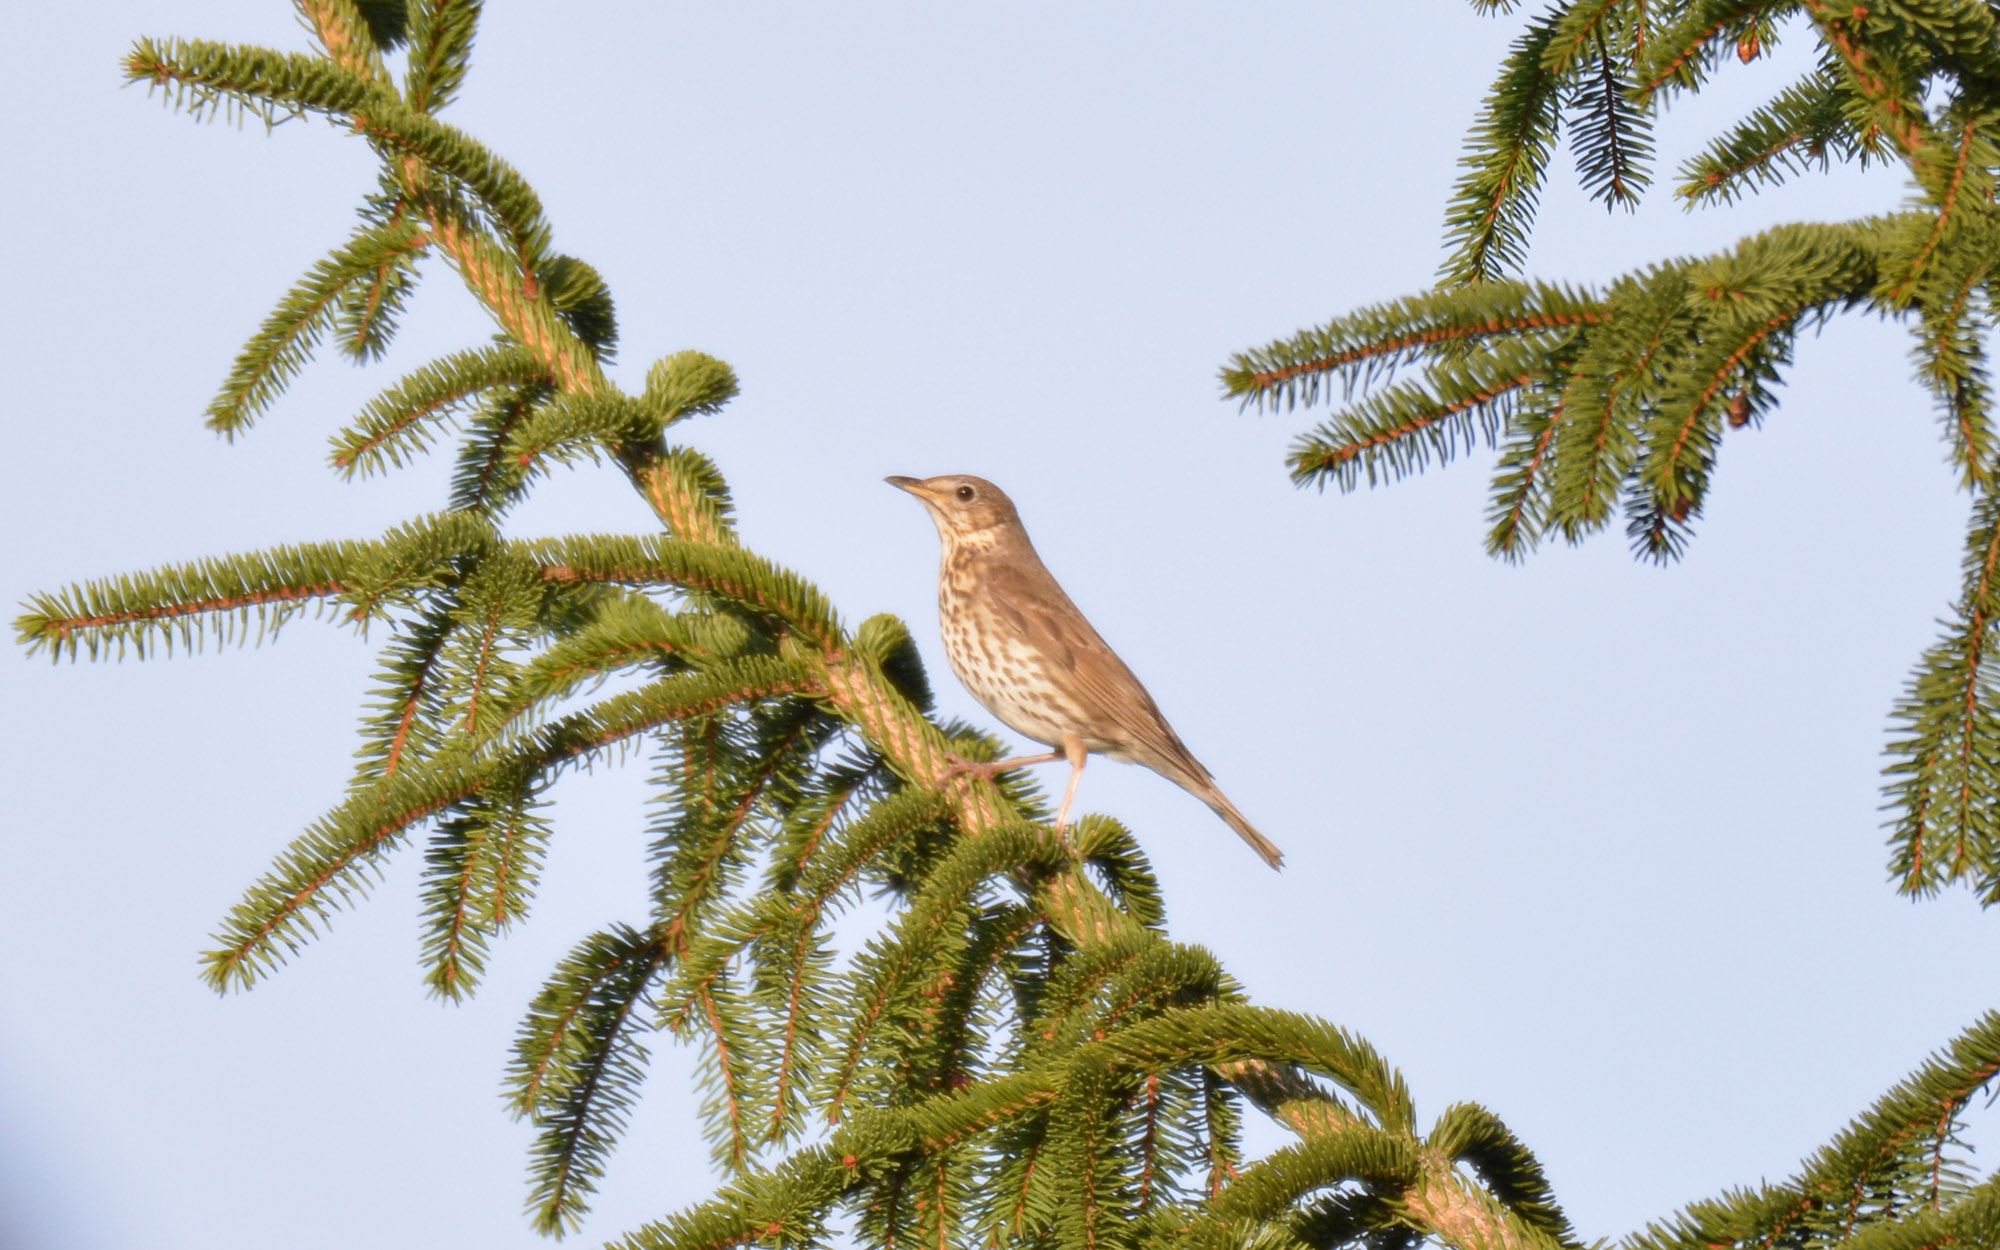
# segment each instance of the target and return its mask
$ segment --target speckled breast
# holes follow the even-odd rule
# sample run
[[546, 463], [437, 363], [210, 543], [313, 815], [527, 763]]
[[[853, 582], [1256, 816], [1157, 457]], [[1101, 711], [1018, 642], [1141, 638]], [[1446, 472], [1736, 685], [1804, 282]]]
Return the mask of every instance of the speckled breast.
[[1074, 698], [1066, 696], [1057, 668], [1024, 638], [1012, 623], [993, 610], [979, 593], [976, 559], [971, 553], [958, 553], [958, 558], [947, 558], [939, 580], [940, 625], [947, 658], [960, 683], [984, 706], [1014, 731], [1051, 746], [1059, 746], [1066, 735], [1077, 732], [1088, 720]]

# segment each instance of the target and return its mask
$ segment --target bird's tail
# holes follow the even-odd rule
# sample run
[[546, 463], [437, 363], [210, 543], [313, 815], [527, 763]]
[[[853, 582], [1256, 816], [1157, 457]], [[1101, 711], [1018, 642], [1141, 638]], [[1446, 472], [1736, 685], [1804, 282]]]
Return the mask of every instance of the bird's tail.
[[1203, 789], [1191, 789], [1275, 870], [1282, 870], [1283, 853], [1277, 846], [1259, 832], [1211, 782]]

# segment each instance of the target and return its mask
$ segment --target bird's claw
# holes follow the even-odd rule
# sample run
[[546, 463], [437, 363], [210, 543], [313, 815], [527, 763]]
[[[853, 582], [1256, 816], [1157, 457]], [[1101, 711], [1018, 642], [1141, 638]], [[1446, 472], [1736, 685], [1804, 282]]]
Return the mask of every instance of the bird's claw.
[[1002, 772], [1008, 771], [1008, 761], [997, 761], [987, 762], [972, 760], [953, 754], [947, 754], [950, 764], [940, 778], [940, 782], [946, 782], [961, 776], [971, 776], [991, 781]]

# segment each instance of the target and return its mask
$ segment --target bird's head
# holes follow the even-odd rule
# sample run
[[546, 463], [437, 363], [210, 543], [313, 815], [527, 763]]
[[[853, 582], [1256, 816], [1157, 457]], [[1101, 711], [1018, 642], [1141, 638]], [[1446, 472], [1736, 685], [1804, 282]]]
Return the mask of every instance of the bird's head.
[[1019, 517], [1012, 502], [999, 488], [983, 478], [967, 475], [943, 475], [924, 479], [896, 476], [885, 478], [887, 482], [915, 496], [924, 504], [947, 543], [1019, 526]]

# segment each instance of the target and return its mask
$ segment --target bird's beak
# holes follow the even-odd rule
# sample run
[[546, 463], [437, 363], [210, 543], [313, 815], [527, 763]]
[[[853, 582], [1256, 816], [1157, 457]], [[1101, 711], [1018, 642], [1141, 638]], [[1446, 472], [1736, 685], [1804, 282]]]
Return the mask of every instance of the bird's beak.
[[934, 502], [942, 502], [944, 495], [926, 488], [919, 479], [905, 476], [890, 476], [884, 479], [887, 483], [927, 501]]

